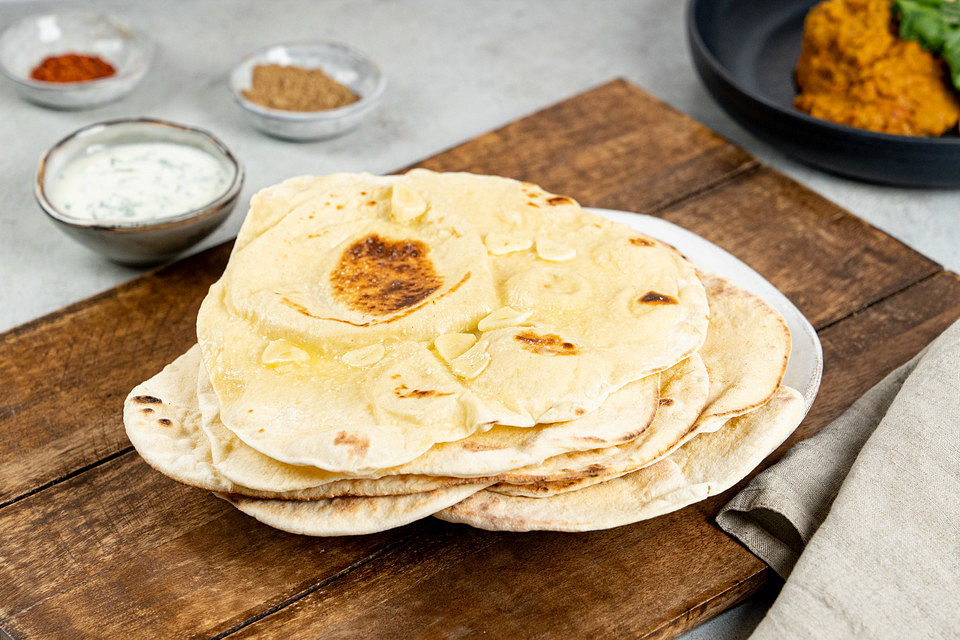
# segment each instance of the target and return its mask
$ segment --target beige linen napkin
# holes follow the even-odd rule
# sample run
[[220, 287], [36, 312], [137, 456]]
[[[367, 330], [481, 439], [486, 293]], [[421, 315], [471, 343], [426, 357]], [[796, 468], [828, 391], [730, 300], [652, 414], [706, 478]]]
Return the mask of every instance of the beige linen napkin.
[[744, 544], [788, 581], [750, 640], [793, 638], [960, 638], [960, 325], [958, 321], [918, 356], [889, 375], [817, 435], [794, 446], [781, 461], [753, 479], [717, 516], [718, 525]]

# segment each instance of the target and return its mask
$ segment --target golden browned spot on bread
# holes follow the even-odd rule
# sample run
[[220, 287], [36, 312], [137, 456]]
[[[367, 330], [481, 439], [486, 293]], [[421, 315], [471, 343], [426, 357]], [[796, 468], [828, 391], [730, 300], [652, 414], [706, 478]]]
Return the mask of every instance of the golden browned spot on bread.
[[622, 442], [628, 442], [635, 439], [641, 435], [646, 429], [648, 425], [645, 425], [644, 427], [636, 431], [630, 432], [620, 437], [619, 440]]
[[577, 407], [574, 412], [576, 416], [581, 416], [585, 414], [585, 410], [581, 408]]
[[333, 499], [331, 504], [336, 512], [340, 514], [346, 514], [357, 510], [364, 502], [362, 499], [358, 500], [357, 497], [349, 496]]
[[395, 395], [400, 398], [413, 398], [440, 397], [452, 395], [448, 392], [441, 392], [437, 390], [430, 390], [410, 389], [403, 383], [394, 388]]
[[[526, 491], [534, 493], [542, 493], [547, 491], [550, 489], [551, 485], [541, 482], [536, 482], [523, 485], [523, 487]], [[562, 486], [566, 486], [572, 483], [568, 481], [562, 484]], [[560, 484], [560, 481], [556, 481], [552, 486], [557, 486], [557, 484]]]
[[565, 196], [552, 196], [546, 200], [547, 204], [553, 206], [557, 206], [565, 204], [572, 204], [573, 202], [571, 199]]
[[[677, 440], [677, 441], [681, 440], [695, 431], [699, 428], [699, 422], [695, 422], [695, 423], [685, 430], [681, 436]], [[657, 455], [661, 455], [666, 452], [666, 448]]]
[[654, 242], [648, 239], [639, 237], [629, 239], [630, 244], [636, 246], [653, 246]]
[[162, 403], [162, 400], [153, 396], [147, 395], [137, 395], [139, 396], [134, 396], [133, 400], [138, 403], [143, 404], [158, 404]]
[[461, 447], [465, 450], [473, 452], [496, 450], [502, 449], [504, 447], [498, 446], [486, 445], [479, 443], [466, 440], [462, 443]]
[[341, 445], [349, 447], [354, 455], [359, 457], [365, 454], [369, 447], [369, 440], [364, 437], [360, 437], [349, 434], [345, 431], [341, 431], [337, 435], [333, 442], [334, 445]]
[[172, 425], [172, 421], [169, 419], [165, 418], [161, 418], [156, 421], [161, 425], [164, 426], [168, 426]]
[[[547, 493], [554, 489], [565, 489], [577, 485], [583, 480], [579, 478], [548, 481], [539, 481], [522, 485], [523, 489], [532, 493]], [[592, 474], [596, 476], [600, 472], [599, 470]]]
[[653, 304], [672, 305], [678, 303], [677, 299], [665, 294], [661, 294], [654, 291], [649, 291], [639, 298], [638, 301], [642, 303]]
[[669, 398], [661, 398], [659, 401], [659, 405], [662, 406], [672, 406], [674, 402], [673, 399]]
[[376, 201], [371, 200], [366, 203], [367, 206], [372, 206], [376, 205]]
[[344, 251], [337, 266], [329, 275], [334, 297], [346, 306], [376, 316], [388, 315], [415, 305], [422, 301], [440, 288], [442, 282], [427, 254], [429, 250], [425, 243], [415, 240], [391, 240], [373, 234], [355, 242]]
[[588, 477], [593, 477], [598, 475], [603, 472], [606, 468], [603, 464], [592, 464], [584, 470]]
[[562, 356], [575, 355], [579, 353], [579, 349], [574, 343], [564, 340], [559, 336], [555, 334], [548, 334], [540, 335], [532, 331], [524, 331], [514, 336], [515, 340], [521, 343], [523, 347], [530, 351], [539, 355]]
[[529, 206], [531, 206], [536, 208], [540, 208], [539, 205], [534, 202], [531, 202], [533, 201], [525, 203]]
[[144, 414], [150, 414], [154, 412], [155, 411], [151, 408], [149, 407], [145, 407], [140, 410]]
[[336, 207], [337, 210], [341, 210], [344, 209], [344, 205], [342, 204], [338, 204]]
[[[280, 303], [291, 308], [300, 313], [309, 317], [327, 321], [336, 322], [358, 327], [365, 327], [385, 323], [393, 322], [402, 318], [414, 312], [421, 307], [431, 302], [431, 300], [425, 299], [419, 304], [408, 308], [397, 314], [383, 320], [359, 323], [339, 318], [317, 316], [311, 313], [307, 308], [275, 291], [274, 294], [280, 298]], [[471, 278], [473, 272], [467, 272], [458, 282], [441, 293], [433, 300], [436, 300], [455, 292], [466, 282]]]

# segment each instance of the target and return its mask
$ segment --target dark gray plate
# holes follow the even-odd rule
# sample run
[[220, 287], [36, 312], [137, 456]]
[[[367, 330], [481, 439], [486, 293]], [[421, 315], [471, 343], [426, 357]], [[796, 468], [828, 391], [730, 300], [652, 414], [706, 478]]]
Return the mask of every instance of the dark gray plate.
[[939, 138], [928, 138], [881, 134], [845, 126], [814, 118], [796, 110], [791, 104], [796, 91], [793, 72], [800, 50], [804, 16], [818, 0], [689, 0], [687, 19], [687, 34], [696, 69], [707, 88], [722, 108], [743, 126], [774, 146], [804, 162], [830, 172], [867, 181], [917, 187], [960, 187], [960, 137], [949, 135]]

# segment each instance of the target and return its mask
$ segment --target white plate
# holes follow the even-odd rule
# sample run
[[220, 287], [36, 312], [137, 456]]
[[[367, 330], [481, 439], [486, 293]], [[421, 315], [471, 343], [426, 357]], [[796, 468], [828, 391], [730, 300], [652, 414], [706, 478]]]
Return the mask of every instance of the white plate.
[[729, 279], [739, 286], [760, 296], [778, 310], [784, 317], [790, 329], [792, 341], [791, 352], [783, 383], [799, 391], [804, 397], [806, 414], [815, 399], [820, 385], [823, 363], [822, 348], [815, 330], [799, 310], [777, 289], [758, 273], [728, 252], [690, 231], [662, 219], [648, 215], [605, 209], [585, 208], [588, 210], [668, 243], [685, 255], [700, 269], [715, 273]]

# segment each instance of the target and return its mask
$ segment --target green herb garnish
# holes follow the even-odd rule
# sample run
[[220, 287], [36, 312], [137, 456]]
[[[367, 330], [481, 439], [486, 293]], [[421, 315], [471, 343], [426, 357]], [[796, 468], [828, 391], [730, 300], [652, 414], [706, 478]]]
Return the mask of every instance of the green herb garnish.
[[899, 36], [906, 40], [917, 41], [925, 50], [941, 56], [948, 65], [951, 82], [956, 89], [960, 89], [960, 3], [953, 0], [895, 0], [892, 4], [893, 13], [899, 18]]

